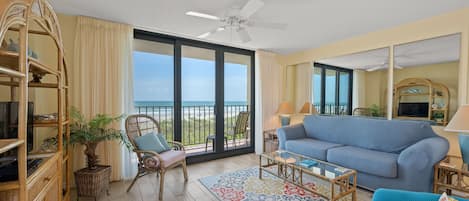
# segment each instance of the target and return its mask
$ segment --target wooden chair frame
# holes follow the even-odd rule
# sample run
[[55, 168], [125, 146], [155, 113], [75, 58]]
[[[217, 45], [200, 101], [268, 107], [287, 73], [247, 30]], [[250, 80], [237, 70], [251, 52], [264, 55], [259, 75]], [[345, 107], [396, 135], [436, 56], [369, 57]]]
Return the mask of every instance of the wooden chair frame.
[[[152, 132], [159, 133], [160, 129], [159, 123], [152, 117], [147, 115], [141, 114], [135, 114], [127, 117], [125, 122], [126, 132], [129, 140], [134, 148], [133, 152], [137, 153], [138, 161], [138, 172], [130, 185], [127, 190], [128, 193], [138, 179], [149, 174], [156, 173], [160, 176], [159, 199], [160, 201], [163, 199], [164, 183], [164, 179], [166, 171], [181, 165], [182, 166], [185, 182], [189, 181], [188, 180], [187, 167], [185, 159], [177, 162], [172, 165], [165, 168], [164, 162], [159, 154], [153, 151], [143, 150], [138, 150], [133, 138]], [[172, 149], [175, 150], [186, 151], [182, 143], [172, 141], [168, 141], [169, 144], [172, 145]]]

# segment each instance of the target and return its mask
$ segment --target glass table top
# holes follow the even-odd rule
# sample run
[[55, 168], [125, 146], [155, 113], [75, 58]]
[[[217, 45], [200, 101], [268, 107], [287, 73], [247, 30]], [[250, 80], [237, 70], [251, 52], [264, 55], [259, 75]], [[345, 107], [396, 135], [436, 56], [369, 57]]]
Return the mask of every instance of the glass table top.
[[284, 164], [293, 165], [299, 168], [312, 174], [319, 175], [332, 179], [342, 176], [352, 171], [351, 169], [346, 168], [333, 164], [301, 155], [286, 151], [282, 150], [278, 150], [270, 153], [266, 153], [262, 154], [264, 156], [270, 159]]

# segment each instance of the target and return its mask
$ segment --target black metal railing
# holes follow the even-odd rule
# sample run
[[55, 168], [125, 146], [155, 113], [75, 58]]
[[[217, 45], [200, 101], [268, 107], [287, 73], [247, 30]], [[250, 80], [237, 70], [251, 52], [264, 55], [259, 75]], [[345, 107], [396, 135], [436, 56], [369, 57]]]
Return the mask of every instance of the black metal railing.
[[[215, 105], [193, 105], [191, 106], [182, 106], [182, 143], [185, 145], [191, 145], [204, 144], [207, 136], [215, 134]], [[160, 123], [161, 132], [165, 135], [166, 139], [173, 140], [174, 132], [173, 126], [174, 126], [174, 106], [146, 105], [143, 106], [135, 106], [135, 112], [139, 114], [145, 114], [151, 116]], [[250, 110], [249, 105], [224, 105], [224, 122], [225, 134], [234, 127], [239, 113], [241, 112]], [[236, 138], [239, 139], [245, 137], [237, 134]]]
[[[340, 105], [338, 106], [334, 104], [326, 104], [324, 108], [324, 113], [322, 114], [333, 115], [348, 115], [348, 105], [346, 104]], [[316, 104], [314, 106], [317, 112], [321, 113], [321, 106]]]

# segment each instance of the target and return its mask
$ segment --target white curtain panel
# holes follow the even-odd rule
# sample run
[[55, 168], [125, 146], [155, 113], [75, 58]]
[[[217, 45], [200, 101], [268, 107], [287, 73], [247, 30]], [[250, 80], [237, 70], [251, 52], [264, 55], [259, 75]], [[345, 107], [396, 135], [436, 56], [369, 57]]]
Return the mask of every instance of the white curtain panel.
[[295, 103], [296, 113], [300, 112], [299, 111], [306, 102], [311, 102], [312, 100], [312, 80], [313, 64], [309, 62], [308, 63], [298, 64], [296, 67], [296, 94]]
[[264, 51], [256, 51], [255, 57], [256, 63], [256, 100], [256, 143], [256, 153], [263, 153], [263, 131], [265, 130], [277, 128], [280, 126], [278, 116], [276, 112], [281, 100], [283, 86], [282, 71], [281, 65], [277, 62], [276, 54]]
[[[72, 104], [76, 107], [88, 118], [100, 113], [118, 116], [127, 112], [129, 103], [127, 98], [131, 98], [130, 94], [131, 86], [130, 82], [132, 63], [132, 52], [133, 28], [128, 25], [79, 16], [77, 20], [76, 30], [74, 60], [74, 64], [72, 68], [71, 84], [72, 96]], [[101, 164], [112, 165], [112, 171], [111, 180], [119, 180], [123, 178], [123, 171], [127, 167], [123, 167], [124, 161], [129, 159], [121, 157], [124, 152], [121, 145], [118, 141], [103, 142], [97, 147], [97, 153]], [[85, 167], [85, 157], [82, 151], [83, 148], [77, 146], [74, 151], [73, 169], [76, 170]], [[116, 124], [115, 128], [121, 128], [121, 124]]]

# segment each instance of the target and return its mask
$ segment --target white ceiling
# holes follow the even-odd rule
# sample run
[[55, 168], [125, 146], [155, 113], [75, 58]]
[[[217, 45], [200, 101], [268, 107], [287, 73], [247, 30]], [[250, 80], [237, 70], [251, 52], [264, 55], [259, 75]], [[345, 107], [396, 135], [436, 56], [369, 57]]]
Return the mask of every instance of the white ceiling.
[[[252, 28], [248, 30], [252, 37], [252, 41], [245, 43], [241, 43], [236, 34], [231, 35], [229, 31], [220, 32], [208, 38], [207, 41], [251, 49], [262, 49], [284, 54], [312, 48], [358, 35], [411, 22], [469, 6], [469, 0], [356, 0], [352, 1], [334, 0], [264, 0], [265, 6], [251, 18], [255, 19], [288, 24], [287, 30], [270, 30], [258, 28]], [[245, 4], [248, 0], [127, 0], [50, 0], [55, 9], [60, 13], [90, 16], [103, 19], [131, 24], [137, 27], [185, 37], [193, 38], [218, 26], [217, 22], [186, 16], [185, 12], [190, 10], [210, 13], [219, 16], [224, 16], [226, 11], [232, 7], [239, 7]]]
[[[394, 46], [394, 58], [395, 65], [402, 67], [409, 67], [447, 62], [458, 61], [460, 56], [460, 34], [446, 36]], [[378, 66], [382, 65], [383, 69], [387, 68], [389, 48], [383, 48], [374, 50], [347, 55], [321, 60], [316, 62], [347, 68], [356, 69], [367, 70], [375, 68]]]

